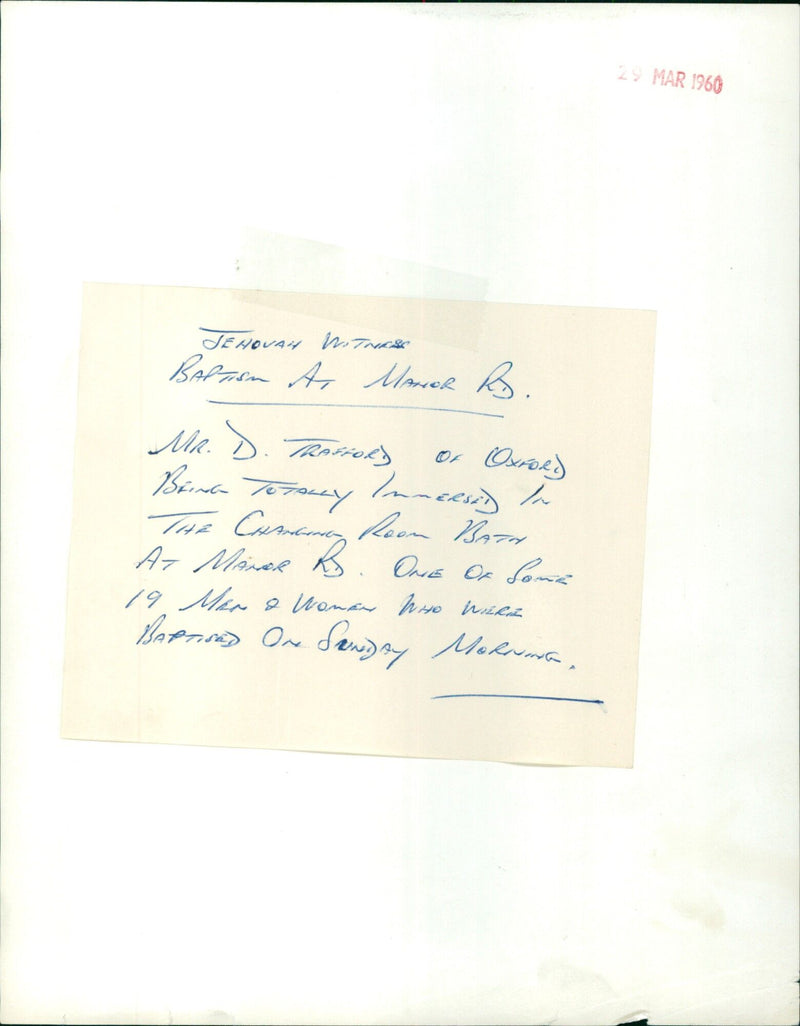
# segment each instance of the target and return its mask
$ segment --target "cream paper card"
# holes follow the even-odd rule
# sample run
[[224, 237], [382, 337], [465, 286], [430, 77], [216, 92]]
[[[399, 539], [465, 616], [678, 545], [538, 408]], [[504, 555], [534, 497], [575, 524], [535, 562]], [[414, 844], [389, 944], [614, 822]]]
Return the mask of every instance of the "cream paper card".
[[84, 288], [78, 429], [62, 727], [64, 737], [558, 764], [625, 766], [632, 765], [655, 321], [653, 312], [95, 284]]

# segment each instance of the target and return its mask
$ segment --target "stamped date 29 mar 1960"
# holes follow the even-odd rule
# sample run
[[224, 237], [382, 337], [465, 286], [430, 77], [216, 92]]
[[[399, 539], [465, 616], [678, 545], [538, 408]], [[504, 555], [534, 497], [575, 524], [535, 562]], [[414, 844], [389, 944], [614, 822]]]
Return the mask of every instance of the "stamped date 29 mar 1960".
[[635, 83], [649, 80], [652, 86], [666, 86], [718, 94], [722, 92], [723, 86], [723, 78], [719, 75], [691, 73], [680, 70], [661, 68], [653, 68], [651, 78], [649, 71], [641, 67], [620, 64], [617, 70], [617, 79], [621, 81], [627, 81]]

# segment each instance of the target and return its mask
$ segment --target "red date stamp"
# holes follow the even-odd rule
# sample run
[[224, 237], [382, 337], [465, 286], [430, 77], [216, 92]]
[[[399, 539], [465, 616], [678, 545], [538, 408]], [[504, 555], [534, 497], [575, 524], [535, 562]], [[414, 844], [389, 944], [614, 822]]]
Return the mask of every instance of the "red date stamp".
[[646, 72], [639, 66], [618, 65], [617, 79], [621, 81], [629, 81], [635, 83], [644, 80], [655, 86], [678, 88], [717, 94], [721, 93], [723, 88], [723, 80], [720, 75], [689, 73], [682, 70], [653, 67], [651, 78], [649, 68]]

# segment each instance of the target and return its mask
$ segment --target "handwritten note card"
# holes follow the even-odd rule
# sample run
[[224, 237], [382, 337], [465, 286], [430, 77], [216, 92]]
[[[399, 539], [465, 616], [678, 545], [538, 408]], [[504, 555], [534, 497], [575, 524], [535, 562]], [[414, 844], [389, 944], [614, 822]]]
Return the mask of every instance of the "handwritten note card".
[[85, 286], [62, 734], [66, 737], [580, 765], [632, 764], [655, 316], [650, 312], [92, 284]]

